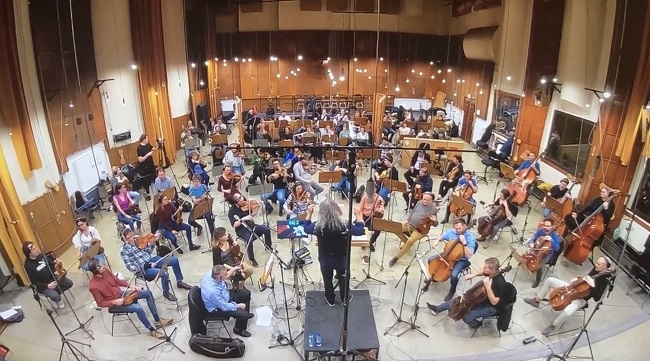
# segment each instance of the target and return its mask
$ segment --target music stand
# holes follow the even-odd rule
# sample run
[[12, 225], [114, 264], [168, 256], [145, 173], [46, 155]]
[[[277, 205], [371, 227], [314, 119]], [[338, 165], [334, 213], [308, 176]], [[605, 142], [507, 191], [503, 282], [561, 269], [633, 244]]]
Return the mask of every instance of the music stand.
[[[273, 193], [275, 189], [273, 183], [262, 183], [264, 184], [250, 186], [248, 190], [249, 196], [252, 197], [262, 196], [266, 194]], [[267, 214], [266, 209], [262, 209], [262, 214], [263, 224], [265, 225], [275, 232], [278, 231], [270, 225]], [[266, 202], [262, 200], [264, 208], [266, 208]], [[282, 207], [282, 205], [279, 206]]]
[[511, 181], [515, 179], [515, 173], [514, 168], [509, 165], [502, 162], [500, 162], [500, 171], [503, 176], [501, 178]]
[[465, 215], [474, 213], [474, 205], [466, 199], [463, 198], [452, 193], [451, 198], [451, 203], [455, 205], [459, 208], [459, 210], [465, 211]]
[[186, 138], [184, 142], [184, 149], [186, 157], [190, 157], [189, 156], [187, 152], [190, 150], [194, 150], [199, 151], [200, 147], [199, 139], [194, 138], [190, 139]]
[[314, 144], [316, 141], [316, 137], [312, 136], [304, 136], [306, 137], [302, 137], [302, 139], [301, 139], [303, 144]]
[[332, 198], [332, 184], [335, 183], [340, 183], [342, 179], [342, 172], [340, 171], [332, 171], [330, 172], [320, 172], [318, 176], [319, 176], [318, 182], [321, 183], [329, 183], [329, 198]]
[[[172, 341], [172, 338], [177, 331], [178, 327], [179, 326], [175, 326], [171, 333], [167, 334], [166, 330], [162, 327], [165, 334], [165, 338], [156, 344], [147, 349], [150, 351], [155, 348], [166, 343], [169, 343], [183, 354], [186, 353]], [[169, 264], [174, 253], [173, 251], [163, 257], [164, 261], [160, 267], [160, 271], [158, 273], [152, 281], [152, 282], [156, 283], [157, 281], [162, 275], [166, 270]], [[168, 280], [170, 289], [172, 293], [176, 299], [176, 308], [179, 312], [179, 313], [182, 318], [182, 313], [181, 308], [176, 297], [175, 292], [171, 284], [171, 280]], [[160, 260], [156, 261], [159, 262]]]
[[211, 136], [211, 145], [217, 145], [228, 144], [228, 142], [227, 135], [226, 135], [219, 133], [220, 134], [215, 134]]
[[269, 147], [269, 143], [268, 139], [254, 139], [253, 142], [253, 146], [262, 148], [265, 147]]
[[561, 216], [563, 208], [563, 203], [561, 203], [557, 200], [549, 196], [550, 197], [546, 197], [544, 201], [546, 208], [548, 208], [551, 212], [552, 213], [558, 216]]
[[[191, 212], [192, 217], [195, 221], [198, 219], [202, 219], [207, 229], [209, 229], [207, 221], [205, 215], [211, 213], [214, 199], [215, 198], [209, 197], [207, 201], [201, 203], [194, 206]], [[207, 241], [211, 244], [211, 240]], [[211, 250], [211, 247], [208, 249]]]
[[507, 260], [509, 265], [509, 259], [513, 259], [518, 263], [518, 267], [514, 274], [512, 282], [514, 283], [515, 280], [518, 273], [519, 268], [523, 268], [527, 271], [529, 275], [533, 275], [532, 274], [528, 269], [526, 266], [526, 260], [523, 259], [521, 255], [517, 252], [517, 249], [511, 246], [510, 245], [511, 253], [503, 262], [504, 264]]

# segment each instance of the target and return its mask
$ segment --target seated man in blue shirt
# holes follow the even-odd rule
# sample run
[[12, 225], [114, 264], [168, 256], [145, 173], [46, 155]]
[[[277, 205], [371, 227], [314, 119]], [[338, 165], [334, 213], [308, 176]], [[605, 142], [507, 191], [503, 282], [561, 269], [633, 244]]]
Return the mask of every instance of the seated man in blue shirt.
[[[446, 242], [455, 241], [459, 241], [464, 250], [464, 256], [455, 263], [450, 278], [450, 290], [444, 300], [448, 301], [454, 296], [461, 273], [464, 269], [470, 266], [469, 258], [475, 253], [477, 246], [475, 238], [469, 231], [465, 222], [463, 219], [456, 219], [453, 223], [453, 229], [447, 231], [434, 241], [434, 249], [440, 241]], [[426, 281], [423, 291], [427, 292], [429, 284], [434, 281], [432, 275], [432, 278]], [[435, 258], [439, 257], [439, 253], [428, 258], [427, 263], [432, 262]]]
[[528, 245], [533, 251], [539, 249], [547, 239], [551, 241], [552, 252], [548, 252], [542, 261], [542, 266], [536, 271], [536, 278], [531, 288], [536, 288], [541, 281], [544, 271], [543, 265], [548, 263], [552, 260], [557, 260], [557, 257], [561, 251], [562, 247], [562, 240], [555, 229], [555, 223], [554, 218], [548, 217], [542, 220], [542, 228], [537, 231], [528, 242]]
[[[471, 189], [471, 193], [466, 200], [471, 203], [475, 210], [476, 205], [476, 201], [472, 195], [478, 192], [478, 185], [477, 181], [473, 177], [473, 172], [469, 170], [465, 170], [462, 177], [460, 178], [456, 187], [453, 194], [462, 196]], [[441, 223], [445, 224], [449, 222], [449, 218], [451, 211], [451, 203], [453, 202], [448, 202], [444, 219]], [[471, 220], [472, 213], [467, 213], [466, 219], [466, 223], [469, 224]]]
[[245, 329], [247, 329], [248, 320], [254, 317], [254, 314], [249, 312], [250, 308], [251, 292], [246, 288], [239, 290], [233, 289], [229, 290], [225, 281], [231, 277], [237, 272], [241, 272], [241, 268], [235, 267], [229, 270], [223, 265], [215, 265], [210, 272], [205, 275], [201, 282], [201, 296], [207, 311], [213, 315], [218, 316], [227, 316], [235, 318], [236, 322], [232, 332], [243, 337], [250, 337], [251, 333]]
[[173, 180], [165, 174], [165, 169], [160, 166], [157, 170], [157, 176], [154, 182], [153, 190], [154, 194], [158, 194], [163, 191], [170, 188], [174, 187]]
[[[193, 208], [188, 217], [188, 223], [197, 229], [197, 237], [201, 235], [204, 228], [196, 222], [196, 219], [205, 219], [207, 223], [210, 233], [211, 238], [215, 228], [215, 219], [211, 207], [212, 203], [212, 199], [209, 193], [209, 189], [205, 184], [201, 184], [201, 178], [196, 175], [192, 179], [192, 185], [189, 189], [188, 194], [193, 205]], [[196, 215], [195, 208], [199, 205], [206, 203], [206, 202], [210, 202], [210, 206], [206, 211]]]
[[[519, 167], [517, 167], [514, 173], [516, 178], [513, 182], [523, 182], [522, 185], [526, 190], [527, 194], [530, 195], [531, 194], [536, 183], [537, 178], [541, 173], [540, 165], [538, 161], [535, 153], [527, 151], [526, 160], [523, 161]], [[534, 181], [528, 181], [524, 178], [530, 177], [530, 172], [534, 173]]]

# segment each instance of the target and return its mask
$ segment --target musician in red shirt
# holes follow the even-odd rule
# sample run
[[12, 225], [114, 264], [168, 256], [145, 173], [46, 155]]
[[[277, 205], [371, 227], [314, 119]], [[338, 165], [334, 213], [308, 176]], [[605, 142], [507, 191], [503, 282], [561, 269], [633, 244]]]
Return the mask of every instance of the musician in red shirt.
[[[186, 223], [177, 223], [173, 216], [177, 212], [177, 208], [172, 204], [167, 196], [164, 196], [158, 199], [159, 205], [156, 214], [159, 224], [159, 230], [163, 236], [169, 240], [175, 247], [178, 247], [177, 239], [172, 231], [185, 231], [188, 244], [190, 251], [196, 250], [200, 248], [200, 245], [194, 245], [192, 242], [192, 229], [190, 225]], [[182, 211], [179, 211], [181, 218], [182, 216]], [[179, 248], [179, 253], [184, 253]]]

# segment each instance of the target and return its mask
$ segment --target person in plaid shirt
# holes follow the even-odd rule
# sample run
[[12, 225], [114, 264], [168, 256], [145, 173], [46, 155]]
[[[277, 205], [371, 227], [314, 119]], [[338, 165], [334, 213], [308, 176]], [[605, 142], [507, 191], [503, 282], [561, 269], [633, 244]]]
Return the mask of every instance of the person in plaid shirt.
[[[142, 250], [137, 247], [132, 231], [126, 227], [122, 235], [124, 242], [120, 250], [121, 257], [128, 270], [136, 274], [140, 274], [142, 269], [144, 272], [144, 278], [148, 281], [154, 280], [160, 271], [160, 267], [164, 262], [163, 257], [156, 256], [152, 256], [154, 245], [150, 244]], [[177, 281], [177, 287], [183, 289], [190, 290], [191, 286], [183, 282], [183, 277], [178, 258], [172, 255], [169, 264], [172, 268]], [[169, 292], [170, 288], [170, 282], [168, 273], [165, 269], [161, 276], [162, 282], [163, 296], [167, 299], [173, 302], [177, 300], [175, 296]]]

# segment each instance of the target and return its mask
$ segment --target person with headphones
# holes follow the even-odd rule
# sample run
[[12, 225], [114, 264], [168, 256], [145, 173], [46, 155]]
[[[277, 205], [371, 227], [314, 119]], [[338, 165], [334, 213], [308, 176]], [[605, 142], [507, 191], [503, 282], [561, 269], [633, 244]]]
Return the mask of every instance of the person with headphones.
[[[611, 276], [611, 272], [609, 269], [611, 266], [611, 260], [605, 256], [600, 256], [591, 271], [583, 278], [587, 284], [591, 287], [589, 295], [583, 299], [577, 299], [572, 301], [551, 324], [541, 331], [542, 335], [546, 336], [552, 333], [556, 328], [561, 327], [564, 322], [576, 311], [586, 306], [588, 301], [593, 298], [596, 302], [600, 301], [608, 286]], [[524, 301], [533, 307], [538, 308], [541, 302], [547, 299], [551, 290], [566, 286], [579, 279], [574, 278], [568, 282], [555, 278], [549, 277], [545, 281], [538, 294], [532, 298], [525, 298]]]
[[[122, 237], [124, 242], [120, 250], [121, 257], [127, 269], [135, 274], [140, 274], [142, 269], [144, 272], [143, 278], [149, 281], [154, 280], [160, 272], [160, 268], [164, 262], [163, 257], [151, 255], [154, 249], [154, 244], [148, 244], [143, 250], [137, 247], [132, 230], [127, 228], [122, 232]], [[183, 289], [190, 290], [191, 286], [183, 282], [183, 276], [178, 258], [172, 255], [169, 265], [173, 269], [177, 282], [177, 287]], [[170, 291], [170, 283], [168, 271], [166, 269], [161, 276], [163, 296], [174, 303], [177, 299]]]
[[[149, 331], [150, 336], [160, 339], [164, 339], [165, 335], [156, 329], [171, 324], [173, 320], [159, 317], [151, 291], [131, 285], [125, 281], [118, 278], [105, 266], [96, 259], [92, 259], [89, 263], [88, 268], [93, 275], [89, 283], [88, 288], [92, 295], [98, 307], [107, 308], [113, 313], [136, 313], [139, 319], [142, 323]], [[155, 328], [149, 321], [144, 309], [137, 301], [144, 298], [155, 321]], [[136, 291], [139, 294], [133, 304], [124, 305], [124, 296]]]

